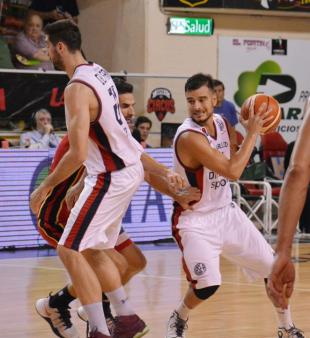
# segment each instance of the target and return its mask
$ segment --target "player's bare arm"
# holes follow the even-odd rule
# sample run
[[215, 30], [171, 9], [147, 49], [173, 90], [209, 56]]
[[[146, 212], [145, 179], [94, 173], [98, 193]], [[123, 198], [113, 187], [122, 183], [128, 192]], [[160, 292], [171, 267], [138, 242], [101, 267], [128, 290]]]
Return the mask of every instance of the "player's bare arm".
[[144, 151], [141, 156], [141, 161], [143, 165], [145, 172], [151, 173], [154, 175], [162, 176], [166, 181], [167, 182], [169, 187], [172, 191], [176, 192], [181, 189], [185, 188], [186, 184], [186, 182], [184, 178], [178, 174], [174, 172], [162, 164], [158, 162], [146, 153]]
[[166, 180], [162, 177], [151, 173], [145, 172], [145, 180], [156, 190], [163, 194], [167, 195], [177, 202], [181, 205], [183, 209], [191, 209], [191, 202], [195, 201], [199, 201], [201, 197], [201, 193], [199, 189], [195, 187], [188, 186], [180, 191], [176, 192], [171, 191], [167, 185]]
[[89, 127], [91, 118], [90, 115], [91, 99], [94, 95], [92, 91], [85, 85], [78, 83], [73, 83], [66, 88], [65, 92], [66, 118], [70, 147], [68, 151], [60, 161], [57, 167], [41, 184], [31, 195], [30, 206], [34, 213], [37, 213], [42, 202], [49, 191], [58, 184], [64, 180], [81, 167], [87, 156]]
[[281, 191], [279, 206], [278, 233], [276, 252], [286, 252], [290, 255], [292, 241], [294, 236], [300, 215], [303, 208], [309, 183], [310, 173], [310, 157], [309, 153], [310, 145], [310, 108], [309, 106], [302, 128], [301, 126], [300, 134], [296, 142], [288, 170]]
[[70, 211], [72, 209], [78, 199], [78, 198], [84, 187], [84, 180], [86, 176], [87, 172], [85, 167], [83, 173], [81, 176], [79, 180], [76, 184], [69, 188], [66, 194], [65, 201], [67, 205], [67, 207]]
[[180, 158], [184, 165], [190, 168], [195, 169], [203, 166], [221, 175], [230, 179], [235, 180], [239, 178], [248, 162], [251, 154], [255, 145], [256, 139], [264, 123], [270, 120], [269, 112], [256, 114], [256, 116], [252, 110], [247, 126], [247, 134], [242, 145], [239, 150], [228, 159], [220, 152], [211, 147], [208, 141], [204, 135], [196, 132], [188, 131], [181, 134], [177, 142], [177, 151]]
[[277, 300], [282, 307], [286, 308], [288, 304], [288, 298], [292, 295], [295, 278], [295, 271], [294, 266], [291, 260], [291, 252], [293, 239], [301, 212], [304, 205], [310, 178], [310, 158], [309, 154], [310, 140], [309, 136], [310, 130], [310, 107], [306, 105], [305, 119], [296, 142], [289, 167], [281, 190], [279, 206], [278, 233], [276, 248], [276, 257], [269, 280], [268, 285], [270, 292]]

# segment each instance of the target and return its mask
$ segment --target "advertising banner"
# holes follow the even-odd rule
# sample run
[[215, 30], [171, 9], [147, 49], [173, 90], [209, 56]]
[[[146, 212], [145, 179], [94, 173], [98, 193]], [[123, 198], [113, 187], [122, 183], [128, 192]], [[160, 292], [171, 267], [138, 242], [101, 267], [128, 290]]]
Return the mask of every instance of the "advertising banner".
[[45, 108], [51, 112], [53, 119], [53, 123], [56, 129], [61, 129], [65, 128], [64, 105], [63, 92], [68, 80], [67, 76], [63, 73], [43, 72], [18, 72], [0, 71], [0, 128], [8, 130], [18, 129], [21, 124], [28, 126], [31, 124], [31, 117], [34, 112], [41, 108]]
[[292, 40], [256, 38], [238, 37], [219, 37], [219, 52], [218, 77], [225, 85], [225, 98], [233, 102], [239, 110], [245, 99], [251, 95], [258, 93], [264, 93], [272, 96], [279, 101], [282, 112], [282, 118], [278, 130], [284, 137], [287, 142], [295, 140], [299, 128], [303, 117], [303, 110], [306, 100], [310, 93], [310, 72], [308, 59], [310, 54], [310, 40]]
[[238, 10], [246, 10], [248, 15], [249, 14], [248, 10], [260, 11], [261, 13], [268, 14], [268, 12], [273, 12], [273, 14], [281, 15], [286, 13], [290, 14], [295, 13], [310, 13], [310, 2], [301, 0], [232, 0], [162, 0], [162, 6], [165, 8], [175, 8], [180, 9], [184, 8], [201, 9], [207, 10], [208, 9], [224, 9], [233, 13], [238, 13]]
[[[6, 149], [7, 150], [0, 150], [0, 250], [42, 246], [46, 244], [45, 240], [39, 234], [35, 215], [31, 212], [29, 204], [30, 195], [35, 188], [39, 185], [46, 176], [52, 159], [54, 155], [54, 149], [44, 150]], [[133, 240], [139, 242], [151, 242], [171, 238], [171, 230], [170, 219], [172, 203], [171, 199], [167, 196], [163, 195], [156, 191], [144, 182], [133, 197], [122, 222], [123, 226]], [[147, 152], [155, 159], [169, 167], [172, 166], [172, 149], [148, 149]]]

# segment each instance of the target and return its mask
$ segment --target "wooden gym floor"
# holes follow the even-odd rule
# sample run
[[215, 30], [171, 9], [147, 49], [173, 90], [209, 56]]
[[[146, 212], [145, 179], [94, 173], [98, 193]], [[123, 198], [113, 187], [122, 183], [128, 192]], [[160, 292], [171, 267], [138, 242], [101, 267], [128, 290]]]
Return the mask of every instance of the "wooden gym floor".
[[[275, 338], [277, 325], [276, 317], [272, 307], [265, 295], [263, 281], [251, 284], [245, 280], [240, 269], [223, 260], [222, 265], [223, 284], [215, 296], [193, 311], [189, 323], [188, 338]], [[57, 257], [46, 257], [16, 258], [0, 259], [0, 337], [11, 338], [21, 338], [54, 337], [47, 323], [36, 314], [34, 307], [35, 300], [47, 296], [50, 291], [55, 291], [62, 287], [68, 281], [65, 271]], [[177, 248], [165, 248], [158, 250], [143, 250], [149, 262], [147, 268], [130, 282], [127, 288], [131, 301], [138, 314], [147, 322], [150, 328], [150, 333], [145, 337], [154, 338], [164, 338], [166, 322], [175, 306], [179, 303], [182, 294], [186, 289], [187, 284], [180, 267], [180, 255]], [[306, 333], [310, 333], [310, 244], [300, 244], [294, 246], [294, 253], [297, 259], [297, 280], [292, 305], [293, 318], [297, 326], [303, 329]], [[73, 312], [73, 319], [81, 333], [81, 338], [85, 336], [84, 326]], [[74, 304], [73, 308], [77, 308], [78, 304]]]

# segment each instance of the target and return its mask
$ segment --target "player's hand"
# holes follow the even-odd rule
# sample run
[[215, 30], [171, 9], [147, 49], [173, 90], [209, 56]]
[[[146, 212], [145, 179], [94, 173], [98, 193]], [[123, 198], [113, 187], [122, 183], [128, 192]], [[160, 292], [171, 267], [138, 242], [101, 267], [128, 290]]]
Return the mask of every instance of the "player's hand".
[[79, 197], [80, 193], [81, 193], [82, 189], [79, 183], [77, 183], [77, 184], [73, 186], [69, 189], [68, 190], [66, 194], [65, 201], [67, 205], [68, 210], [71, 210], [74, 206]]
[[30, 197], [30, 207], [32, 211], [35, 215], [37, 215], [41, 206], [47, 195], [50, 190], [51, 189], [43, 185], [42, 183], [38, 188], [33, 191]]
[[178, 202], [184, 210], [191, 209], [192, 209], [191, 202], [198, 201], [200, 200], [201, 196], [201, 192], [198, 188], [189, 186], [185, 188], [180, 190], [176, 193], [174, 198], [176, 202]]
[[173, 193], [176, 193], [176, 195], [179, 191], [184, 189], [187, 185], [187, 183], [183, 177], [179, 174], [169, 169], [166, 172], [166, 182], [167, 180], [169, 190]]
[[280, 253], [276, 255], [274, 263], [272, 269], [271, 274], [268, 279], [268, 292], [271, 296], [281, 308], [286, 309], [288, 306], [288, 300], [291, 296], [293, 292], [295, 277], [295, 269], [290, 256], [286, 253]]
[[254, 109], [255, 99], [251, 99], [249, 111], [249, 116], [248, 120], [244, 120], [242, 116], [240, 116], [240, 122], [250, 135], [251, 134], [260, 134], [265, 123], [270, 122], [273, 118], [273, 116], [269, 114], [272, 110], [272, 108], [269, 108], [266, 112], [267, 105], [265, 102], [261, 104], [256, 113], [255, 113]]

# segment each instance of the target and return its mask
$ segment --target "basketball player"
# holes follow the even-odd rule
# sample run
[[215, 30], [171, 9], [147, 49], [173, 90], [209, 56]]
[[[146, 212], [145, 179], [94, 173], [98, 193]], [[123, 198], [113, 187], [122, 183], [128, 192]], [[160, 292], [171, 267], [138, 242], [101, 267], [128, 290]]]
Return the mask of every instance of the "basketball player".
[[[89, 318], [90, 330], [89, 338], [104, 338], [110, 336], [102, 309], [101, 290], [105, 288], [107, 278], [111, 281], [110, 290], [107, 294], [117, 314], [114, 336], [141, 337], [147, 333], [147, 326], [134, 312], [122, 287], [119, 272], [113, 261], [104, 255], [103, 249], [114, 248], [120, 229], [120, 223], [133, 195], [144, 178], [144, 168], [167, 179], [168, 184], [177, 188], [184, 188], [183, 180], [162, 166], [156, 165], [144, 156], [140, 147], [132, 137], [124, 118], [120, 112], [117, 91], [109, 73], [100, 66], [86, 61], [81, 52], [81, 35], [78, 27], [69, 20], [61, 20], [45, 26], [49, 55], [56, 68], [65, 70], [70, 79], [64, 93], [66, 120], [70, 147], [55, 169], [31, 195], [30, 205], [34, 213], [38, 212], [42, 203], [50, 191], [80, 168], [84, 162], [87, 172], [83, 189], [70, 215], [57, 248], [58, 254], [70, 276], [76, 292]], [[143, 166], [139, 158], [143, 159]]]
[[[38, 228], [42, 236], [51, 246], [56, 248], [68, 218], [70, 209], [74, 206], [76, 199], [75, 195], [80, 193], [83, 187], [83, 183], [84, 165], [78, 170], [69, 178], [57, 185], [45, 200], [40, 209], [38, 217]], [[73, 338], [79, 336], [70, 319], [69, 304], [77, 297], [74, 289], [71, 284], [47, 298], [39, 299], [36, 303], [36, 309], [41, 316], [48, 321], [54, 333], [59, 336], [69, 338]], [[124, 285], [136, 274], [142, 270], [146, 264], [146, 259], [139, 247], [131, 240], [122, 227], [115, 249], [125, 258], [125, 262], [113, 249], [106, 250], [107, 254], [117, 265], [121, 273], [122, 283]], [[135, 99], [133, 93], [133, 86], [129, 83], [117, 78], [114, 80], [119, 96], [121, 111], [124, 116], [129, 127], [133, 125]], [[69, 149], [68, 137], [65, 135], [56, 151], [51, 168], [52, 172], [60, 160]], [[108, 300], [103, 293], [103, 308], [109, 330], [114, 327], [114, 319], [112, 315]], [[172, 196], [185, 204], [200, 197], [195, 195], [191, 189], [191, 196], [187, 195]], [[70, 193], [70, 187], [75, 186], [77, 190], [75, 194]], [[83, 311], [79, 308], [79, 315], [85, 320]]]
[[[213, 114], [213, 102], [214, 91], [212, 77], [199, 73], [188, 79], [185, 85], [185, 94], [188, 106], [189, 116], [178, 129], [174, 141], [174, 158], [175, 170], [186, 177], [189, 184], [200, 188], [202, 195], [200, 201], [194, 204], [192, 210], [184, 210], [175, 202], [172, 218], [173, 235], [183, 254], [184, 269], [188, 279], [191, 283], [185, 296], [170, 317], [167, 328], [166, 338], [178, 338], [185, 337], [185, 332], [189, 315], [191, 311], [214, 294], [221, 284], [221, 278], [219, 262], [221, 254], [226, 258], [242, 267], [251, 279], [268, 277], [273, 263], [273, 251], [264, 238], [237, 205], [232, 202], [232, 198], [229, 179], [235, 180], [239, 178], [248, 162], [258, 136], [264, 123], [270, 121], [269, 112], [262, 113], [266, 108], [265, 104], [261, 106], [258, 113], [254, 115], [252, 107], [249, 119], [245, 124], [247, 134], [239, 150], [235, 154], [230, 154], [230, 141], [227, 126], [224, 119], [219, 115]], [[289, 310], [282, 311], [275, 303], [280, 322], [278, 333], [278, 337], [303, 337], [300, 330], [295, 328], [290, 318]]]
[[310, 179], [310, 158], [309, 154], [310, 144], [310, 99], [309, 97], [305, 108], [305, 112], [303, 124], [299, 132], [286, 176], [280, 194], [278, 222], [278, 234], [276, 248], [276, 257], [268, 285], [272, 294], [277, 300], [283, 308], [288, 308], [287, 299], [292, 295], [295, 277], [295, 271], [294, 266], [291, 260], [292, 243], [300, 215], [305, 203], [308, 188]]

